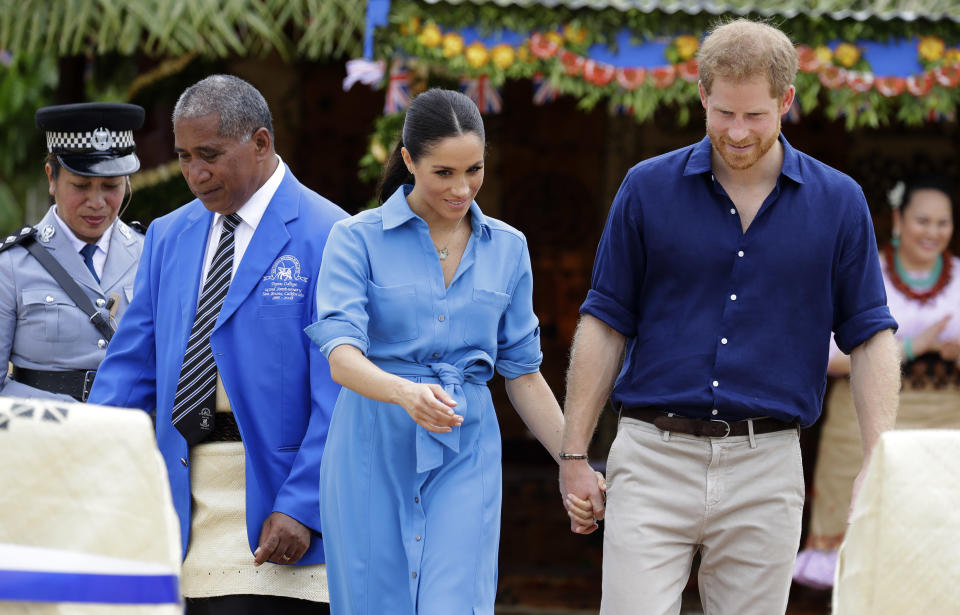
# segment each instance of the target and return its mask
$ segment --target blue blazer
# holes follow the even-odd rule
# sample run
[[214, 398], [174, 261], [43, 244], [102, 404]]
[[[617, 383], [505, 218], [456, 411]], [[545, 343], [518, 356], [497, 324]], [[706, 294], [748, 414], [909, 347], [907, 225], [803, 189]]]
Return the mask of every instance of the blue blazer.
[[[319, 469], [329, 422], [340, 387], [331, 380], [328, 362], [302, 330], [317, 319], [315, 298], [317, 273], [330, 227], [347, 213], [299, 183], [288, 168], [264, 214], [237, 269], [211, 337], [211, 348], [243, 439], [245, 451], [247, 537], [252, 551], [256, 548], [263, 522], [274, 510], [289, 515], [314, 531], [310, 547], [299, 564], [323, 563], [318, 500]], [[189, 540], [191, 502], [188, 444], [171, 422], [171, 411], [186, 345], [195, 315], [204, 252], [213, 214], [197, 199], [152, 223], [147, 232], [132, 301], [107, 351], [89, 399], [90, 403], [157, 411], [157, 441], [168, 471], [173, 500], [180, 522], [184, 556]]]

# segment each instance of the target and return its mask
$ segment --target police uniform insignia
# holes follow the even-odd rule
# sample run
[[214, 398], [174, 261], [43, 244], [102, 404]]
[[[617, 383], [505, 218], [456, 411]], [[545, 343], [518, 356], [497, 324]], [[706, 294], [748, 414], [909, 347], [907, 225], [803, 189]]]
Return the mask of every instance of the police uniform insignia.
[[41, 242], [46, 243], [54, 236], [56, 231], [53, 225], [48, 224], [39, 230], [38, 238]]
[[131, 237], [131, 232], [129, 228], [123, 222], [118, 220], [117, 223], [117, 229], [128, 241]]
[[114, 147], [114, 141], [112, 133], [108, 130], [106, 128], [100, 127], [91, 132], [91, 146], [98, 151], [104, 151]]
[[1, 252], [11, 247], [22, 243], [34, 233], [35, 229], [31, 226], [25, 226], [5, 238], [0, 243], [0, 252]]
[[131, 221], [128, 226], [138, 233], [142, 235], [146, 233], [147, 229], [147, 225], [139, 221]]

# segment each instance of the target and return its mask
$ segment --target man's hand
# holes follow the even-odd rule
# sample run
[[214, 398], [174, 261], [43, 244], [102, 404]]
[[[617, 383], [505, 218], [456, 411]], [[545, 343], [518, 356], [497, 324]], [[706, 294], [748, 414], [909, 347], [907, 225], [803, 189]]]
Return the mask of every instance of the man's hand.
[[257, 549], [254, 553], [256, 567], [267, 561], [279, 564], [295, 564], [303, 555], [309, 547], [311, 538], [309, 529], [291, 517], [279, 512], [273, 512], [265, 521], [262, 527]]
[[596, 520], [603, 520], [605, 510], [604, 493], [606, 486], [602, 476], [595, 472], [589, 465], [586, 460], [560, 460], [560, 490], [564, 505], [571, 520], [571, 531], [580, 534], [590, 534], [598, 528]]

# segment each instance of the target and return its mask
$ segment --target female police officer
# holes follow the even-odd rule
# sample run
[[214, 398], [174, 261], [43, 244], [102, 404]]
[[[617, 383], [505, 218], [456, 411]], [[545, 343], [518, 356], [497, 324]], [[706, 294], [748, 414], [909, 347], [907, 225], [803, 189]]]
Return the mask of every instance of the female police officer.
[[10, 376], [0, 367], [0, 395], [84, 400], [116, 324], [130, 300], [144, 238], [117, 218], [119, 209], [130, 193], [129, 175], [140, 169], [132, 132], [143, 124], [144, 110], [136, 105], [108, 103], [85, 103], [41, 108], [36, 113], [37, 126], [46, 131], [48, 154], [45, 167], [54, 204], [36, 227], [24, 227], [0, 243], [0, 366], [14, 365]]

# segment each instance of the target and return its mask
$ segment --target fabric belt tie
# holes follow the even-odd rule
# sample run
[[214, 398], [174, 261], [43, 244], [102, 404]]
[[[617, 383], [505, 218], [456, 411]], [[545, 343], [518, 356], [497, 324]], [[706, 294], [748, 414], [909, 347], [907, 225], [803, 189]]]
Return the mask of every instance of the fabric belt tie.
[[[700, 437], [723, 438], [730, 436], [744, 436], [749, 435], [750, 431], [747, 419], [732, 421], [706, 418], [702, 419], [682, 417], [677, 415], [670, 416], [667, 410], [651, 408], [632, 408], [621, 405], [621, 416], [637, 419], [652, 424], [662, 431], [681, 433]], [[753, 434], [761, 434], [790, 429], [795, 429], [799, 426], [794, 421], [790, 423], [767, 417], [749, 419], [753, 424]]]
[[[374, 361], [378, 366], [391, 373], [402, 376], [415, 376], [438, 379], [447, 394], [457, 402], [454, 411], [466, 420], [468, 410], [466, 397], [463, 390], [463, 383], [468, 383], [485, 385], [493, 370], [487, 363], [467, 363], [464, 367], [442, 362], [425, 365], [406, 361], [392, 360], [394, 361]], [[459, 454], [461, 426], [453, 426], [450, 432], [434, 433], [417, 424], [416, 434], [417, 473], [427, 472], [442, 465], [444, 447]]]

